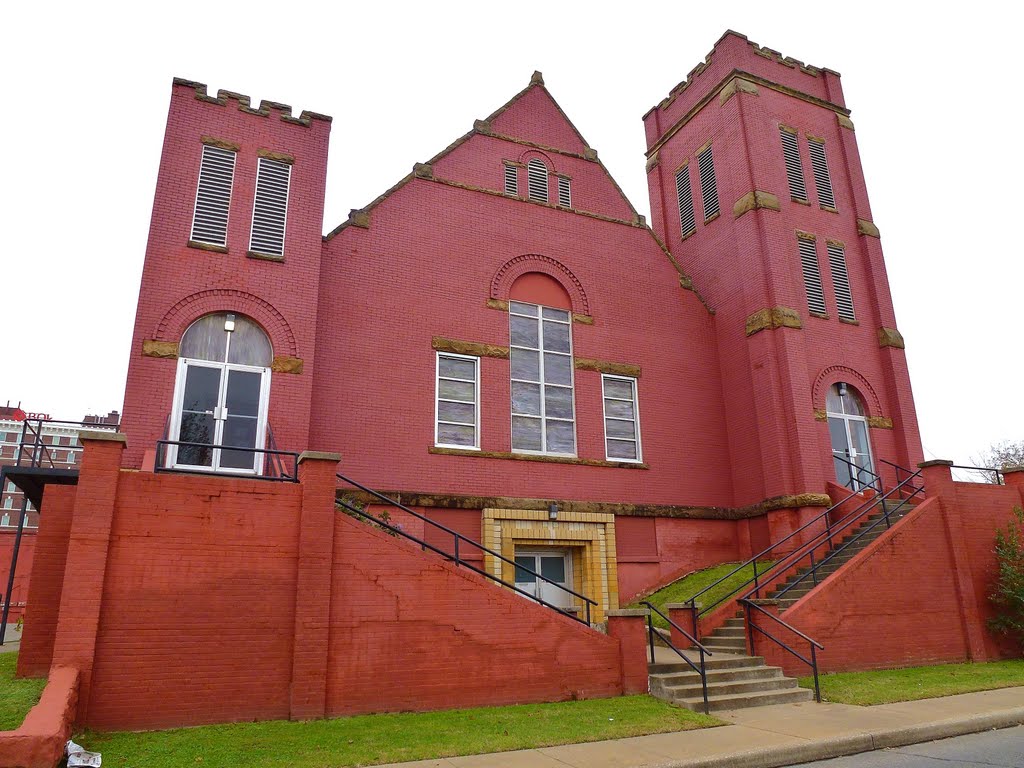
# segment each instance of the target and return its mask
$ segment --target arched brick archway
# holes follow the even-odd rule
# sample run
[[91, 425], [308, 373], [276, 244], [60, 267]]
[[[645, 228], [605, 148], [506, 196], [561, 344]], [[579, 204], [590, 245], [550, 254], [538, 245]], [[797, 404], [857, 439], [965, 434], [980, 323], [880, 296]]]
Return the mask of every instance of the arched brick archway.
[[548, 275], [560, 283], [569, 295], [574, 313], [585, 315], [591, 315], [589, 300], [579, 279], [566, 267], [553, 257], [537, 254], [523, 254], [512, 259], [501, 266], [492, 279], [490, 290], [490, 298], [498, 300], [508, 300], [510, 288], [517, 278], [529, 272], [538, 272]]

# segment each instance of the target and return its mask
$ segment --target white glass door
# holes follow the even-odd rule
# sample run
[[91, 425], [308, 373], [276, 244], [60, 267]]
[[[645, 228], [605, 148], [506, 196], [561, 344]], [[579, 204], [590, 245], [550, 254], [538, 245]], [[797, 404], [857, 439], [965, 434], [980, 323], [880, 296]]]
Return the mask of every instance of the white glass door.
[[261, 473], [263, 454], [250, 450], [264, 446], [266, 427], [266, 406], [269, 389], [270, 371], [266, 368], [180, 359], [171, 430], [171, 440], [199, 445], [170, 446], [167, 463], [175, 468], [253, 474]]
[[[573, 607], [572, 595], [564, 588], [570, 588], [571, 576], [571, 562], [568, 551], [560, 550], [537, 550], [529, 551], [517, 550], [515, 557], [516, 567], [515, 583], [517, 588], [554, 606], [565, 609]], [[551, 582], [538, 578], [533, 574], [538, 573]], [[527, 568], [535, 572], [527, 572]]]

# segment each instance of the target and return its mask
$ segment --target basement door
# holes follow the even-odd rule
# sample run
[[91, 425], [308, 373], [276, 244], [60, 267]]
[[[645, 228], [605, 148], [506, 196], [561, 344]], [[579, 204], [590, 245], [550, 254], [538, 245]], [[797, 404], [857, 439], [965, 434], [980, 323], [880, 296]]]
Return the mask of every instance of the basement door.
[[[566, 550], [546, 548], [534, 549], [522, 549], [517, 547], [515, 557], [516, 567], [515, 586], [528, 594], [537, 597], [558, 608], [568, 609], [573, 607], [572, 595], [561, 587], [571, 588], [572, 578], [570, 553]], [[555, 583], [550, 583], [538, 578], [533, 574], [537, 573]], [[535, 573], [527, 572], [525, 568], [531, 569]]]

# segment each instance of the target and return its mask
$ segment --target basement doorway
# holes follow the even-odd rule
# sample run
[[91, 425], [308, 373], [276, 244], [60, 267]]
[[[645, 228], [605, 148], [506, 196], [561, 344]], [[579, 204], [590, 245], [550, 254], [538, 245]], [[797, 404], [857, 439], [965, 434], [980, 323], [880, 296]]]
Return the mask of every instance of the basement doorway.
[[[561, 587], [572, 589], [572, 559], [568, 550], [551, 548], [521, 549], [517, 547], [515, 557], [515, 586], [528, 594], [539, 598], [549, 604], [562, 609], [571, 609], [574, 605], [571, 594]], [[537, 578], [533, 573], [537, 573], [555, 583], [550, 583]]]

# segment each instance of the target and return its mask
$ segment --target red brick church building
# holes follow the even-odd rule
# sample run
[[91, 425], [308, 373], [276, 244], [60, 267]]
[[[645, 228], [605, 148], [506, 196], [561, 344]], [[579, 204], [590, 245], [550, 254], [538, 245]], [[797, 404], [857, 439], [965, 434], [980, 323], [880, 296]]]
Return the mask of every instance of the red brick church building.
[[[800, 63], [728, 31], [703, 61], [644, 116], [652, 222], [639, 215], [536, 72], [526, 87], [443, 149], [341, 223], [323, 221], [330, 117], [174, 80], [133, 335], [121, 434], [88, 434], [76, 484], [45, 486], [19, 665], [21, 674], [45, 674], [77, 704], [68, 718], [94, 728], [133, 728], [606, 696], [649, 689], [644, 626], [621, 607], [692, 570], [747, 559], [773, 544], [781, 581], [833, 550], [832, 525], [875, 509], [875, 538], [788, 597], [784, 621], [821, 642], [820, 666], [832, 670], [996, 657], [1009, 651], [985, 631], [994, 531], [1024, 499], [1024, 472], [1006, 473], [1004, 486], [954, 483], [948, 461], [925, 464], [907, 369], [850, 116], [837, 72]], [[737, 607], [728, 604], [701, 620], [701, 638]], [[803, 675], [807, 670], [778, 653], [768, 661]], [[915, 503], [894, 522], [887, 511], [910, 495]]]

